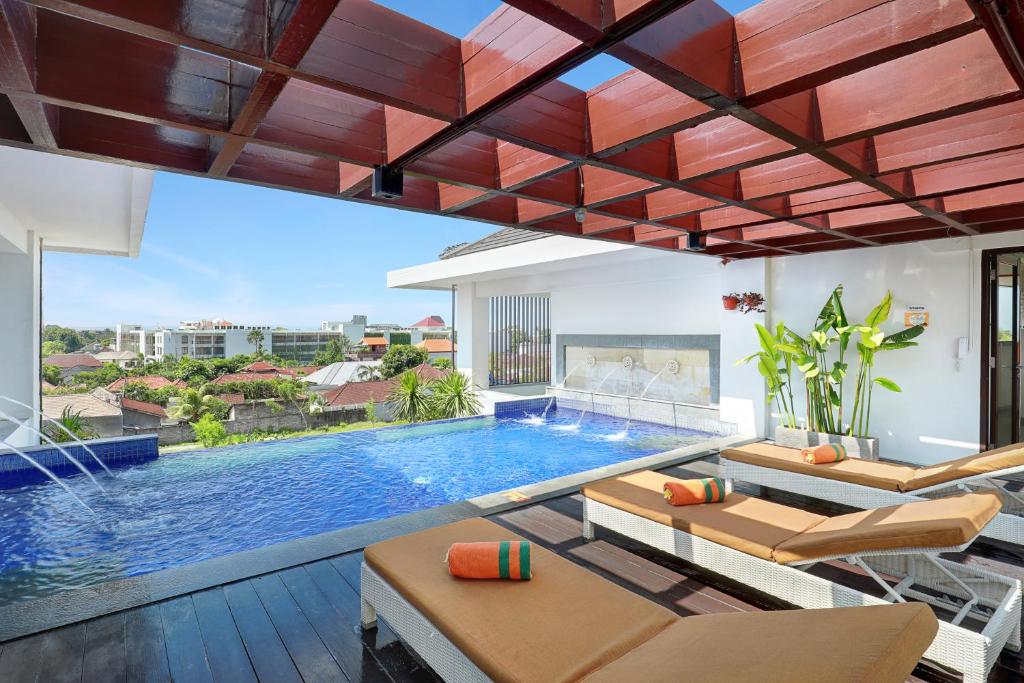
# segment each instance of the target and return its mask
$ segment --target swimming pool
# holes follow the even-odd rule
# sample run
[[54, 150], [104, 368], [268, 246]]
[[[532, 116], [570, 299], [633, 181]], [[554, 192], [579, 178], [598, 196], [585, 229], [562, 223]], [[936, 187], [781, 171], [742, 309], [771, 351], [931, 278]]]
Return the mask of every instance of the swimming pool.
[[622, 419], [587, 414], [574, 431], [580, 413], [562, 408], [542, 425], [509, 418], [483, 417], [243, 445], [164, 456], [149, 462], [114, 470], [114, 477], [101, 476], [106, 494], [92, 488], [82, 474], [64, 479], [97, 512], [94, 518], [54, 484], [31, 484], [0, 490], [0, 605], [127, 576], [142, 574], [467, 499], [688, 445], [708, 439], [707, 433], [635, 422], [624, 437]]

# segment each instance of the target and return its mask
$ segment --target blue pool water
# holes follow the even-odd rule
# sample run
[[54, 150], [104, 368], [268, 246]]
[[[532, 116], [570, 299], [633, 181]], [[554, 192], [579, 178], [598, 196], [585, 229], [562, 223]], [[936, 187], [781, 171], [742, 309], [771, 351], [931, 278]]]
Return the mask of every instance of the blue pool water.
[[623, 420], [586, 414], [578, 431], [568, 430], [580, 414], [563, 408], [541, 425], [490, 417], [344, 433], [180, 453], [114, 471], [114, 477], [100, 476], [106, 495], [95, 490], [81, 474], [65, 479], [98, 515], [93, 518], [54, 484], [35, 484], [0, 490], [0, 604], [121, 577], [150, 572], [437, 506], [704, 441], [708, 434], [636, 422], [622, 439]]

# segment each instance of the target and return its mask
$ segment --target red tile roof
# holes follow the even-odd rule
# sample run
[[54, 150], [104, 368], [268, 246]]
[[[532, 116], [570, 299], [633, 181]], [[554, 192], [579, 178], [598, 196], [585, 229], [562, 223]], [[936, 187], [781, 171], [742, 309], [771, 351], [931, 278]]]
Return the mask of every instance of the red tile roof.
[[43, 365], [54, 365], [61, 368], [68, 369], [76, 367], [92, 367], [97, 368], [102, 366], [101, 362], [91, 355], [82, 353], [78, 354], [56, 354], [43, 358]]
[[435, 316], [429, 316], [410, 326], [411, 328], [430, 327], [445, 327], [444, 319], [439, 316], [433, 315]]
[[121, 392], [126, 384], [142, 384], [150, 389], [159, 389], [168, 386], [176, 386], [182, 389], [188, 385], [181, 380], [170, 380], [162, 376], [130, 376], [116, 380], [108, 385], [106, 389], [111, 392], [116, 393]]
[[246, 400], [242, 393], [228, 393], [217, 395], [216, 398], [224, 401], [230, 405], [236, 405], [244, 403]]
[[212, 381], [213, 384], [224, 384], [232, 382], [268, 381], [279, 378], [279, 375], [275, 373], [241, 372], [242, 373], [231, 373], [220, 376]]
[[121, 404], [122, 411], [127, 410], [157, 416], [162, 418], [167, 416], [164, 408], [156, 404], [129, 399], [122, 399]]
[[452, 351], [452, 342], [448, 339], [425, 339], [415, 345], [418, 348], [426, 349], [429, 353], [443, 353]]
[[265, 361], [255, 361], [242, 368], [243, 371], [257, 373], [268, 373], [287, 372]]
[[[365, 403], [371, 399], [379, 403], [387, 400], [396, 382], [396, 377], [385, 380], [366, 382], [349, 382], [337, 388], [322, 394], [327, 406], [357, 405]], [[422, 364], [412, 369], [423, 381], [432, 381], [443, 376], [447, 373], [428, 364]]]
[[364, 337], [359, 343], [359, 345], [364, 346], [379, 346], [388, 344], [387, 340], [383, 337]]

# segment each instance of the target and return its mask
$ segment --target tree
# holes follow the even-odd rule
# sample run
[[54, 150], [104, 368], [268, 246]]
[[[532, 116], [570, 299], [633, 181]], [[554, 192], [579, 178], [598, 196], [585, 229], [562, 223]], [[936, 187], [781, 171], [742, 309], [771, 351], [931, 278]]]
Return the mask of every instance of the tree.
[[196, 422], [205, 415], [211, 415], [215, 417], [226, 414], [225, 408], [229, 408], [227, 403], [211, 395], [203, 395], [195, 389], [187, 389], [181, 394], [179, 403], [168, 412], [172, 418], [185, 420], [192, 423]]
[[66, 353], [67, 349], [64, 343], [61, 341], [52, 340], [54, 341], [43, 341], [41, 348], [42, 357]]
[[434, 419], [447, 419], [477, 415], [481, 409], [481, 402], [474, 386], [464, 374], [452, 371], [429, 384], [431, 409], [430, 411]]
[[53, 325], [45, 325], [42, 337], [43, 341], [56, 341], [62, 343], [64, 347], [67, 351], [76, 351], [82, 348], [84, 344], [81, 337], [78, 332], [70, 328]]
[[42, 378], [47, 382], [55, 386], [61, 385], [62, 380], [61, 369], [57, 366], [44, 363], [42, 367]]
[[426, 350], [409, 345], [392, 345], [381, 359], [381, 372], [384, 378], [391, 378], [399, 375], [428, 361], [428, 354]]
[[90, 390], [100, 387], [104, 387], [127, 374], [124, 370], [120, 368], [114, 363], [106, 363], [95, 370], [78, 373], [74, 378], [74, 383], [83, 385]]
[[344, 362], [347, 354], [352, 346], [351, 340], [346, 335], [341, 335], [340, 337], [329, 340], [327, 344], [324, 348], [317, 351], [313, 359], [313, 365], [328, 365], [338, 362]]
[[247, 343], [256, 346], [257, 352], [256, 350], [257, 355], [262, 355], [262, 346], [265, 340], [264, 334], [261, 330], [255, 329], [249, 332], [246, 338]]
[[453, 367], [451, 359], [447, 357], [439, 357], [431, 361], [431, 365], [436, 368], [444, 370], [450, 369]]
[[408, 369], [399, 376], [397, 381], [388, 398], [392, 414], [397, 418], [413, 422], [431, 418], [431, 404], [428, 385], [422, 381], [418, 374]]
[[205, 414], [193, 425], [193, 429], [196, 439], [205, 447], [209, 448], [214, 446], [223, 441], [227, 436], [226, 431], [222, 423], [211, 414]]
[[372, 381], [377, 381], [383, 378], [379, 369], [375, 366], [361, 365], [356, 372], [357, 381], [363, 382]]
[[277, 388], [277, 393], [278, 397], [292, 405], [299, 413], [305, 429], [309, 430], [309, 425], [303, 408], [299, 405], [298, 401], [301, 396], [301, 390], [297, 381], [289, 381], [285, 380], [278, 383]]

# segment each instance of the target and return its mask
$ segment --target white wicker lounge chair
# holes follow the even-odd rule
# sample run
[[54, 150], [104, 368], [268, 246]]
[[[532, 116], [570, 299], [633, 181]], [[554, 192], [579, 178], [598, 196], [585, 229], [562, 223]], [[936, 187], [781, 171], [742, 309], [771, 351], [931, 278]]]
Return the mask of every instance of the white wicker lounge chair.
[[[591, 540], [598, 525], [797, 606], [806, 608], [847, 607], [913, 600], [927, 602], [947, 613], [925, 658], [960, 671], [968, 683], [983, 682], [1003, 647], [1021, 649], [1021, 584], [1017, 580], [938, 558], [938, 553], [964, 550], [987, 520], [995, 516], [999, 501], [991, 494], [969, 494], [940, 501], [926, 501], [828, 519], [766, 501], [731, 492], [724, 503], [673, 508], [662, 500], [661, 487], [670, 477], [652, 472], [641, 472], [584, 486], [583, 536]], [[880, 585], [882, 598], [807, 572], [813, 565], [833, 559], [844, 559]], [[927, 518], [941, 506], [957, 506], [955, 511], [933, 528], [934, 534], [914, 525], [916, 519]]]
[[829, 681], [833, 683], [903, 683], [937, 633], [938, 624], [930, 608], [919, 604], [845, 609], [733, 613], [681, 617], [542, 548], [533, 546], [534, 579], [528, 582], [466, 581], [450, 577], [441, 558], [452, 541], [517, 540], [516, 535], [489, 521], [477, 518], [426, 530], [371, 546], [366, 550], [361, 579], [362, 621], [364, 628], [372, 628], [382, 618], [408, 646], [445, 681], [502, 681], [614, 683], [630, 680], [665, 683], [686, 679], [736, 683], [752, 681]]
[[818, 465], [801, 464], [799, 450], [762, 442], [723, 451], [720, 458], [721, 476], [865, 509], [958, 494], [972, 490], [999, 490], [1003, 497], [1003, 510], [983, 531], [982, 536], [1024, 546], [1024, 495], [1008, 489], [1000, 478], [1024, 472], [1024, 445], [1018, 444], [933, 466], [917, 467], [885, 462], [871, 462], [854, 459], [832, 464]]

